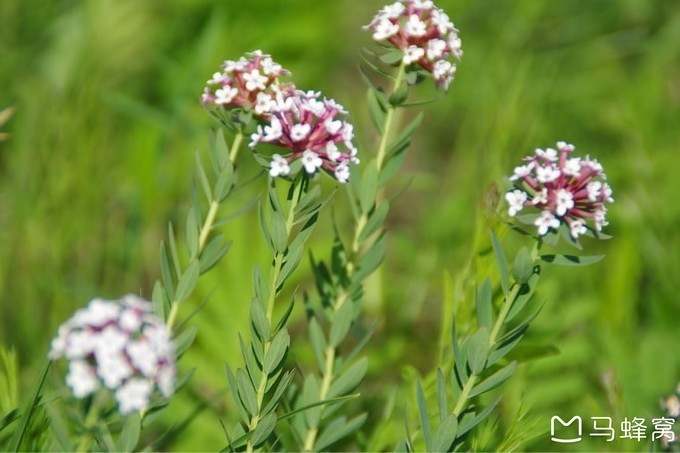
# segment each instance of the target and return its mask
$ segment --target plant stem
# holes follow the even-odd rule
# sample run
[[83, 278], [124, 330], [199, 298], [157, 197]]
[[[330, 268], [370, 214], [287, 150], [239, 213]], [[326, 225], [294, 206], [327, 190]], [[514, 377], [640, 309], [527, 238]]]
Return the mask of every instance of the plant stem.
[[[489, 350], [493, 347], [504, 323], [510, 309], [519, 292], [522, 285], [515, 283], [510, 292], [504, 301], [498, 316], [489, 337]], [[469, 395], [477, 380], [478, 376], [472, 373], [471, 373], [465, 383], [461, 392], [461, 394], [453, 411], [453, 414], [457, 416], [461, 413], [467, 400]]]
[[[199, 231], [199, 243], [197, 253], [193, 259], [198, 259], [203, 251], [210, 233], [215, 223], [220, 204], [220, 202], [213, 199], [211, 201], [208, 213]], [[239, 130], [235, 136], [229, 154], [229, 159], [233, 165], [238, 155], [243, 138], [243, 132]], [[180, 303], [178, 300], [173, 300], [171, 306], [169, 314], [166, 322], [167, 328], [171, 331], [176, 321], [177, 316]]]
[[[269, 291], [266, 314], [269, 326], [271, 327], [273, 322], [273, 314], [277, 293], [276, 283], [278, 279], [283, 265], [284, 257], [284, 252], [277, 252], [274, 258], [274, 262], [270, 280]], [[286, 234], [289, 238], [293, 227], [295, 218], [295, 209], [301, 197], [304, 183], [303, 176], [300, 176], [296, 181], [293, 195], [291, 199], [285, 225]], [[249, 431], [255, 430], [259, 424], [260, 418], [259, 413], [261, 412], [265, 394], [269, 378], [269, 374], [263, 370], [262, 375], [257, 390], [257, 413], [252, 416], [249, 426]], [[271, 345], [271, 338], [263, 343], [263, 357], [266, 357]], [[247, 444], [247, 452], [252, 452], [254, 447], [250, 439]], [[255, 300], [251, 303], [261, 303]]]
[[[376, 163], [378, 174], [380, 173], [384, 164], [388, 142], [393, 124], [396, 107], [390, 104], [387, 110], [382, 130], [383, 134], [380, 141], [376, 157]], [[324, 401], [327, 397], [332, 381], [335, 367], [336, 351], [335, 347], [328, 345], [325, 352], [325, 363], [318, 401]], [[356, 260], [362, 244], [360, 237], [368, 221], [368, 212], [362, 212], [356, 223], [351, 246], [351, 258], [347, 264], [348, 277], [351, 277], [357, 266]], [[303, 451], [313, 451], [318, 433], [318, 427], [308, 430], [303, 446]], [[392, 93], [396, 92], [404, 81], [405, 73], [405, 66], [402, 62], [400, 66], [392, 88]], [[348, 298], [348, 294], [343, 290], [338, 294], [332, 308], [335, 314]], [[322, 406], [319, 411], [323, 413], [324, 406]]]

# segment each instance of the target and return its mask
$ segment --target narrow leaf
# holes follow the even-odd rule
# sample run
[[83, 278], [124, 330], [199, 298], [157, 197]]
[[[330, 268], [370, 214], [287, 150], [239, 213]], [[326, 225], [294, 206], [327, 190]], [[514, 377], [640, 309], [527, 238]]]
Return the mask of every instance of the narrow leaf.
[[494, 251], [500, 274], [501, 286], [506, 297], [508, 296], [509, 290], [509, 275], [507, 261], [503, 250], [499, 240], [495, 233], [492, 231], [490, 231], [491, 238]]
[[548, 263], [569, 266], [578, 266], [589, 265], [598, 262], [603, 259], [605, 255], [585, 256], [568, 255], [558, 254], [552, 254], [548, 255], [543, 255], [539, 258]]
[[484, 369], [489, 349], [489, 338], [488, 329], [483, 327], [470, 337], [468, 343], [468, 361], [472, 373], [476, 375], [480, 374]]
[[290, 339], [288, 332], [284, 329], [281, 329], [273, 339], [264, 361], [263, 371], [268, 374], [275, 370], [284, 358], [289, 346]]
[[523, 284], [527, 282], [533, 273], [533, 260], [530, 253], [526, 247], [522, 247], [517, 254], [513, 263], [512, 274], [515, 281], [519, 284]]
[[424, 439], [426, 444], [427, 451], [433, 451], [433, 447], [432, 436], [425, 395], [420, 380], [416, 380], [416, 391], [418, 410], [421, 425]]
[[476, 306], [478, 327], [485, 327], [490, 330], [493, 322], [492, 293], [492, 289], [490, 279], [487, 277], [477, 291]]
[[257, 447], [263, 443], [267, 439], [274, 429], [277, 422], [277, 418], [275, 413], [270, 413], [262, 418], [259, 422], [258, 425], [254, 431], [252, 438], [252, 443], [254, 447]]
[[505, 382], [514, 372], [518, 363], [514, 361], [498, 371], [474, 387], [470, 393], [469, 398], [482, 394], [496, 388]]
[[329, 336], [329, 340], [332, 347], [336, 347], [343, 341], [350, 329], [353, 319], [354, 308], [352, 304], [346, 302], [336, 311], [333, 317]]
[[192, 260], [180, 279], [180, 280], [177, 286], [177, 292], [174, 300], [179, 302], [187, 299], [193, 291], [197, 282], [199, 274], [199, 265], [198, 260]]
[[141, 420], [138, 412], [127, 416], [124, 423], [120, 436], [116, 445], [116, 450], [123, 452], [132, 452], [138, 444], [141, 430]]
[[450, 413], [442, 422], [435, 434], [432, 440], [434, 451], [439, 452], [445, 452], [450, 451], [452, 445], [456, 438], [456, 434], [458, 426], [458, 421], [456, 416]]
[[331, 398], [347, 394], [356, 388], [363, 379], [366, 373], [368, 366], [368, 361], [366, 357], [362, 357], [338, 378], [332, 384], [328, 393], [328, 397]]
[[344, 423], [335, 425], [330, 424], [319, 437], [316, 443], [315, 448], [316, 451], [321, 451], [326, 449], [337, 441], [359, 429], [363, 424], [367, 418], [367, 414], [362, 414], [345, 423], [344, 422], [344, 417], [342, 417]]

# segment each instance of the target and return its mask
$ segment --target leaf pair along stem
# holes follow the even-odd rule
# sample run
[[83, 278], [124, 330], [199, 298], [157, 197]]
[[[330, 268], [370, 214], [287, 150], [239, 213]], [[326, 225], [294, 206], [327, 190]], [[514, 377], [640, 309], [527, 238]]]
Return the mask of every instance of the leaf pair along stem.
[[[365, 171], [358, 205], [361, 213], [356, 217], [350, 250], [346, 265], [346, 279], [351, 282], [360, 265], [361, 251], [363, 246], [374, 235], [365, 233], [371, 214], [380, 217], [374, 231], [379, 231], [389, 206], [385, 203], [380, 213], [376, 207], [378, 191], [380, 184], [380, 175], [389, 156], [388, 151], [388, 146], [395, 120], [395, 114], [398, 104], [387, 103], [382, 124], [377, 127], [382, 133], [375, 159], [371, 161]], [[318, 401], [322, 401], [328, 398], [336, 374], [337, 344], [330, 337], [323, 354], [323, 364], [321, 384], [319, 388]], [[345, 304], [352, 302], [349, 288], [338, 288], [337, 293], [331, 303], [330, 309], [332, 313], [329, 318], [332, 323], [338, 318], [338, 314]], [[309, 427], [302, 446], [304, 451], [315, 451], [319, 432], [318, 422], [317, 426]], [[400, 64], [391, 92], [391, 97], [401, 89], [405, 78], [405, 64]], [[318, 418], [322, 419], [324, 407], [319, 408]], [[346, 328], [352, 323], [351, 314]], [[329, 336], [333, 337], [333, 324]], [[378, 241], [374, 239], [373, 246]], [[374, 172], [371, 178], [370, 172]]]

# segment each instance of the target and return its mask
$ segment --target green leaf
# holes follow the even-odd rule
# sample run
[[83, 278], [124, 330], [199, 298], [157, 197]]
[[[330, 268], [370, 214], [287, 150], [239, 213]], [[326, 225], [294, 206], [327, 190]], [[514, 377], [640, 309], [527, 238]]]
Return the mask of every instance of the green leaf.
[[270, 331], [269, 323], [262, 304], [257, 300], [253, 300], [251, 304], [251, 319], [256, 332], [260, 338], [264, 341], [269, 341], [271, 332]]
[[344, 339], [349, 331], [353, 320], [354, 308], [351, 303], [344, 303], [335, 313], [332, 320], [332, 324], [330, 329], [329, 340], [332, 347], [337, 347]]
[[327, 346], [326, 340], [322, 330], [316, 318], [312, 317], [310, 321], [309, 327], [310, 337], [311, 344], [315, 354], [316, 359], [320, 369], [325, 369], [325, 353]]
[[442, 422], [435, 434], [432, 440], [432, 444], [435, 449], [432, 451], [443, 452], [450, 451], [452, 445], [456, 438], [456, 434], [458, 426], [458, 421], [456, 416], [450, 413]]
[[45, 359], [44, 363], [37, 382], [34, 388], [30, 399], [26, 403], [23, 409], [21, 418], [17, 429], [14, 433], [11, 439], [8, 451], [19, 451], [21, 443], [26, 433], [27, 428], [31, 419], [39, 405], [41, 392], [51, 363], [50, 359]]
[[364, 378], [368, 367], [368, 361], [366, 357], [360, 359], [338, 378], [333, 383], [329, 389], [328, 396], [330, 398], [347, 394], [356, 388]]
[[252, 438], [252, 443], [254, 447], [257, 447], [265, 441], [273, 431], [275, 427], [277, 422], [277, 418], [275, 413], [270, 413], [262, 418], [259, 422], [258, 425], [254, 431]]
[[491, 238], [494, 251], [499, 270], [502, 290], [507, 298], [509, 291], [509, 275], [507, 261], [503, 250], [499, 240], [495, 233], [492, 231], [490, 231]]
[[476, 426], [486, 418], [490, 412], [494, 409], [501, 399], [501, 395], [488, 406], [481, 412], [475, 416], [462, 420], [458, 427], [457, 436], [461, 437]]
[[166, 293], [169, 300], [175, 300], [174, 291], [174, 280], [172, 276], [172, 272], [165, 243], [161, 241], [160, 261], [161, 267], [161, 276]]
[[209, 241], [205, 247], [199, 258], [199, 273], [202, 274], [208, 271], [218, 263], [230, 249], [232, 242], [230, 241], [222, 247], [222, 235], [218, 234]]
[[198, 175], [198, 178], [204, 191], [204, 194], [208, 202], [212, 201], [212, 197], [211, 188], [207, 177], [200, 157], [197, 150], [195, 153], [195, 163], [196, 171]]
[[275, 336], [272, 341], [264, 361], [263, 370], [267, 375], [276, 369], [284, 358], [288, 349], [290, 342], [290, 338], [288, 333], [285, 329], [281, 329]]
[[251, 382], [254, 388], [259, 385], [260, 381], [262, 377], [262, 372], [259, 364], [256, 359], [254, 354], [252, 345], [246, 346], [240, 334], [239, 335], [239, 345], [246, 365], [246, 369], [248, 373]]
[[116, 445], [116, 450], [123, 452], [133, 452], [138, 443], [141, 430], [141, 420], [138, 412], [127, 416], [124, 423], [120, 436]]
[[490, 330], [493, 322], [492, 293], [492, 289], [490, 279], [487, 277], [477, 291], [476, 306], [478, 327], [485, 327]]
[[162, 285], [159, 281], [156, 281], [153, 289], [152, 296], [152, 300], [154, 308], [155, 313], [162, 319], [166, 319], [166, 314], [169, 307], [169, 303], [165, 294], [163, 290]]
[[476, 375], [480, 374], [484, 369], [489, 349], [489, 334], [487, 328], [483, 327], [470, 337], [468, 343], [468, 361], [472, 373]]
[[294, 209], [294, 213], [299, 213], [304, 211], [312, 207], [321, 195], [321, 187], [318, 185], [313, 185], [301, 198], [297, 204]]
[[286, 223], [282, 214], [278, 211], [274, 211], [272, 210], [269, 221], [272, 242], [275, 252], [280, 253], [284, 253], [286, 249], [288, 240], [288, 233], [286, 230]]
[[192, 206], [187, 214], [185, 237], [187, 247], [190, 259], [192, 259], [197, 256], [198, 251], [199, 247], [199, 228], [196, 222], [194, 213], [194, 209]]
[[533, 273], [534, 268], [533, 261], [530, 253], [526, 247], [522, 247], [517, 254], [513, 263], [512, 270], [512, 274], [515, 281], [519, 284], [523, 284], [527, 282]]
[[393, 152], [389, 154], [383, 166], [379, 179], [379, 186], [382, 187], [395, 175], [403, 163], [410, 145], [410, 139], [408, 139], [397, 148]]
[[426, 444], [427, 451], [433, 451], [433, 447], [432, 436], [425, 395], [420, 380], [416, 380], [416, 391], [418, 410], [421, 425], [424, 439]]
[[380, 134], [382, 135], [384, 132], [383, 126], [385, 122], [386, 113], [382, 107], [380, 102], [378, 99], [379, 93], [372, 87], [368, 87], [367, 102], [369, 113], [374, 125]]
[[225, 370], [227, 377], [230, 389], [238, 411], [242, 421], [246, 423], [250, 423], [250, 418], [248, 413], [242, 400], [238, 392], [238, 386], [235, 378], [232, 372], [230, 367], [225, 362]]
[[[468, 377], [466, 369], [466, 357], [464, 356], [459, 344], [456, 331], [456, 321], [455, 314], [452, 318], [451, 327], [451, 337], [454, 355], [455, 368], [458, 372], [458, 376], [462, 382], [466, 381]], [[455, 390], [458, 386], [453, 386]]]
[[386, 252], [385, 235], [382, 234], [360, 260], [358, 268], [353, 277], [353, 281], [360, 281], [372, 273], [380, 264], [384, 258]]
[[[305, 377], [301, 398], [297, 405], [301, 406], [317, 400], [320, 390], [320, 384], [315, 374], [311, 373]], [[306, 424], [310, 429], [318, 428], [321, 415], [322, 406], [316, 406], [318, 407], [309, 409], [303, 413]]]
[[229, 151], [223, 131], [220, 130], [216, 132], [215, 139], [215, 147], [216, 163], [219, 170], [217, 173], [218, 175], [221, 170], [229, 159]]
[[534, 273], [527, 281], [527, 282], [520, 287], [520, 290], [511, 307], [506, 317], [505, 323], [507, 323], [516, 317], [526, 305], [533, 295], [540, 277], [538, 273]]
[[293, 310], [297, 293], [297, 290], [291, 297], [288, 306], [286, 310], [280, 319], [274, 331], [279, 331], [286, 325], [289, 318]]
[[393, 65], [402, 61], [404, 54], [401, 50], [395, 49], [391, 49], [379, 57], [379, 60], [389, 65]]
[[402, 82], [398, 88], [393, 92], [389, 99], [390, 104], [395, 107], [400, 105], [404, 103], [408, 96], [408, 83]]
[[260, 223], [262, 231], [265, 241], [269, 247], [272, 253], [278, 253], [274, 246], [271, 233], [267, 224], [267, 220], [264, 213], [264, 203], [260, 202], [259, 207], [259, 215]]
[[446, 384], [443, 373], [439, 367], [436, 374], [437, 380], [437, 395], [439, 414], [440, 418], [440, 422], [443, 422], [446, 417], [448, 413], [448, 401], [446, 388]]
[[367, 239], [377, 230], [382, 227], [385, 221], [387, 215], [389, 211], [389, 202], [385, 201], [379, 204], [369, 217], [359, 237], [359, 241], [363, 242]]
[[175, 353], [179, 358], [189, 348], [195, 339], [197, 333], [198, 327], [197, 325], [192, 325], [185, 330], [176, 337], [174, 341], [175, 347]]
[[198, 260], [192, 260], [187, 268], [182, 275], [177, 286], [177, 290], [175, 298], [175, 301], [180, 302], [186, 300], [192, 293], [196, 285], [199, 274], [199, 265]]
[[218, 176], [216, 183], [215, 182], [214, 195], [215, 201], [222, 202], [229, 194], [233, 186], [233, 166], [230, 160], [227, 158]]
[[378, 186], [378, 172], [375, 160], [371, 161], [365, 169], [364, 172], [361, 183], [361, 190], [359, 200], [363, 212], [369, 213], [375, 203]]
[[470, 393], [469, 398], [485, 393], [496, 388], [506, 381], [514, 372], [518, 363], [514, 361], [498, 371], [474, 387]]
[[345, 417], [342, 417], [328, 425], [321, 434], [318, 439], [315, 446], [315, 451], [323, 451], [340, 439], [352, 433], [360, 428], [367, 418], [367, 414], [361, 414], [347, 422], [345, 422]]
[[589, 265], [597, 262], [603, 259], [605, 255], [585, 256], [568, 255], [558, 254], [551, 254], [547, 255], [541, 255], [540, 259], [548, 263], [561, 265], [572, 266], [578, 266]]
[[279, 382], [277, 387], [269, 402], [265, 407], [262, 412], [262, 414], [267, 414], [276, 408], [277, 403], [285, 391], [288, 390], [294, 377], [294, 371], [287, 371]]
[[246, 373], [241, 369], [237, 369], [236, 374], [236, 381], [238, 392], [243, 403], [248, 412], [251, 416], [258, 413], [258, 406], [255, 391]]
[[424, 113], [420, 112], [407, 126], [402, 129], [400, 133], [391, 143], [388, 147], [387, 150], [388, 155], [392, 154], [398, 149], [405, 143], [409, 142], [411, 137], [413, 133], [419, 126], [421, 124], [424, 117]]
[[178, 252], [177, 250], [174, 230], [172, 222], [168, 222], [168, 241], [170, 256], [174, 265], [175, 275], [177, 276], [181, 275], [181, 270]]

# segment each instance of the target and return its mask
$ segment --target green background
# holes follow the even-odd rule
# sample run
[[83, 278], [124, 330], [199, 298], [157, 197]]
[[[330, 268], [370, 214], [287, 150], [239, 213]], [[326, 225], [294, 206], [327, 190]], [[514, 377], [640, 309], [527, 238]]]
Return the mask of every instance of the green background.
[[[660, 417], [659, 398], [672, 392], [680, 376], [678, 337], [680, 278], [680, 3], [666, 0], [479, 0], [439, 1], [460, 30], [465, 53], [448, 96], [424, 108], [426, 115], [393, 191], [410, 184], [389, 215], [390, 247], [384, 267], [368, 284], [365, 321], [379, 320], [379, 329], [366, 353], [372, 358], [360, 405], [371, 414], [363, 432], [373, 448], [393, 448], [379, 440], [402, 437], [402, 403], [413, 396], [412, 377], [436, 367], [442, 306], [447, 286], [467, 262], [480, 203], [491, 184], [498, 182], [533, 149], [563, 140], [576, 144], [577, 154], [597, 157], [606, 168], [616, 201], [609, 213], [611, 241], [588, 245], [607, 256], [600, 264], [580, 269], [549, 267], [544, 272], [539, 295], [548, 302], [529, 332], [526, 344], [554, 344], [560, 353], [524, 364], [508, 384], [495, 423], [512, 433], [532, 432], [520, 449], [560, 449], [547, 436], [550, 416]], [[347, 106], [357, 129], [361, 156], [367, 162], [376, 140], [365, 107], [365, 88], [357, 70], [361, 47], [371, 46], [369, 33], [361, 30], [382, 3], [362, 0], [139, 0], [45, 1], [5, 0], [0, 3], [0, 108], [14, 106], [16, 114], [0, 129], [12, 136], [0, 145], [0, 344], [18, 351], [23, 397], [27, 395], [58, 325], [95, 296], [114, 298], [129, 292], [148, 296], [159, 273], [158, 253], [169, 219], [181, 225], [189, 203], [188, 191], [194, 150], [207, 156], [208, 131], [214, 124], [198, 103], [205, 82], [223, 60], [260, 47], [293, 72], [298, 87], [319, 90]], [[245, 328], [251, 292], [250, 276], [254, 263], [267, 264], [267, 252], [259, 235], [255, 210], [224, 227], [234, 246], [218, 268], [200, 280], [193, 304], [213, 294], [197, 320], [200, 327], [196, 343], [182, 362], [182, 370], [197, 369], [191, 386], [176, 397], [159, 426], [185, 416], [203, 399], [212, 404], [164, 449], [215, 450], [225, 444], [218, 418], [234, 420], [222, 364], [240, 365], [237, 337]], [[568, 449], [648, 449], [635, 442], [610, 445], [600, 438], [586, 439]], [[306, 326], [300, 304], [291, 325], [295, 345], [303, 345]], [[318, 228], [311, 245], [321, 251], [330, 248], [329, 220]], [[398, 389], [399, 401], [388, 422], [380, 422], [386, 399]], [[241, 193], [226, 208], [232, 212], [249, 202], [254, 194]], [[298, 285], [310, 287], [307, 263], [293, 277]], [[54, 369], [48, 378], [52, 390], [59, 385], [64, 369]], [[238, 161], [247, 174], [256, 171], [246, 151]], [[494, 437], [492, 424], [484, 431]]]

